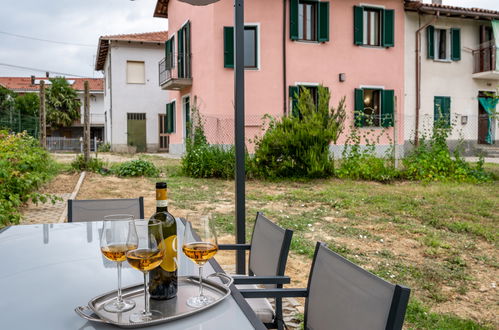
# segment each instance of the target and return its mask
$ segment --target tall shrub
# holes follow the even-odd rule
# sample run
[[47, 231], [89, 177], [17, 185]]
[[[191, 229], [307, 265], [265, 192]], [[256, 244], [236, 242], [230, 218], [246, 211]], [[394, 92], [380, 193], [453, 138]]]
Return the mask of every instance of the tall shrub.
[[21, 205], [31, 199], [35, 202], [41, 201], [44, 202], [52, 197], [34, 192], [55, 173], [55, 164], [49, 154], [39, 146], [39, 142], [25, 133], [14, 134], [10, 134], [6, 131], [0, 131], [0, 226], [19, 222], [20, 216], [18, 209]]
[[302, 88], [298, 96], [297, 107], [298, 116], [287, 116], [280, 118], [267, 117], [271, 120], [266, 125], [266, 132], [262, 137], [255, 139], [256, 148], [253, 163], [253, 168], [256, 174], [262, 177], [269, 178], [294, 177], [327, 177], [333, 173], [334, 168], [329, 149], [330, 143], [336, 143], [344, 127], [345, 113], [345, 97], [341, 99], [337, 107], [329, 108], [330, 98], [330, 91], [322, 86], [318, 86], [318, 101], [316, 106], [311, 94], [307, 88]]

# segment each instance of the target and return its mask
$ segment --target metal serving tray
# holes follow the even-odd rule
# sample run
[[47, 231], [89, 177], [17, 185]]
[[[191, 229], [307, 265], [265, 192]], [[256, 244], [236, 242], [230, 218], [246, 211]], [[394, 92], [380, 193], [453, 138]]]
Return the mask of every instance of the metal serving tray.
[[[178, 277], [178, 292], [175, 298], [167, 300], [150, 300], [150, 309], [162, 312], [163, 317], [146, 322], [138, 323], [131, 323], [129, 320], [130, 314], [144, 310], [144, 288], [143, 284], [125, 287], [121, 290], [123, 298], [134, 300], [136, 305], [132, 310], [121, 313], [111, 313], [104, 310], [103, 306], [109, 301], [115, 298], [117, 294], [116, 290], [104, 294], [96, 297], [90, 300], [87, 306], [80, 306], [75, 308], [75, 312], [80, 316], [85, 319], [96, 322], [110, 324], [123, 328], [138, 328], [150, 326], [168, 322], [195, 314], [211, 307], [217, 304], [230, 295], [230, 291], [229, 287], [233, 281], [230, 277], [222, 273], [214, 273], [203, 279], [203, 291], [204, 295], [215, 297], [215, 301], [212, 304], [198, 308], [194, 308], [187, 306], [186, 302], [188, 298], [199, 294], [199, 277], [195, 276]], [[221, 284], [209, 279], [211, 277], [218, 277], [225, 281]]]

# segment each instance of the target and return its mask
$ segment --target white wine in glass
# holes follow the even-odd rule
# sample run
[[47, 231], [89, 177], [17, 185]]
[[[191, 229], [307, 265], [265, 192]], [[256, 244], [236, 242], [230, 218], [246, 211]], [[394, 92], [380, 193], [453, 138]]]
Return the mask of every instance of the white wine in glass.
[[139, 236], [137, 249], [126, 252], [126, 257], [130, 265], [144, 274], [144, 297], [145, 307], [143, 311], [139, 313], [134, 313], [130, 315], [130, 321], [134, 323], [145, 322], [161, 317], [162, 315], [161, 311], [150, 310], [150, 303], [148, 283], [148, 275], [149, 271], [156, 268], [162, 263], [165, 253], [166, 247], [163, 241], [162, 222], [155, 220], [149, 220], [149, 222], [145, 221], [136, 222], [136, 225]]
[[130, 310], [135, 307], [135, 302], [132, 300], [125, 300], [122, 298], [121, 285], [121, 278], [122, 262], [126, 260], [126, 251], [137, 249], [138, 240], [135, 228], [133, 215], [111, 215], [105, 217], [103, 223], [102, 234], [100, 242], [100, 249], [105, 258], [106, 258], [117, 263], [118, 275], [118, 288], [117, 297], [103, 306], [106, 311], [115, 313], [124, 312]]
[[196, 308], [211, 304], [215, 300], [213, 297], [204, 295], [203, 291], [202, 276], [202, 271], [204, 264], [212, 258], [218, 252], [218, 243], [215, 228], [210, 216], [205, 214], [189, 214], [184, 233], [182, 250], [187, 257], [197, 264], [199, 271], [199, 296], [190, 297], [187, 301], [187, 305]]

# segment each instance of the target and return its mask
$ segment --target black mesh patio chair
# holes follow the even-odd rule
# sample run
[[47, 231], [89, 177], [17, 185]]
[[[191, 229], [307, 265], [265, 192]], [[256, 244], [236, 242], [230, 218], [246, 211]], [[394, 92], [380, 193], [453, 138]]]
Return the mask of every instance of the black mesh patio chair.
[[144, 204], [143, 197], [131, 199], [110, 199], [88, 200], [76, 200], [68, 199], [68, 211], [67, 218], [68, 222], [77, 222], [98, 221], [103, 220], [104, 216], [116, 214], [127, 214], [132, 215], [137, 219], [144, 219]]
[[282, 297], [306, 297], [305, 308], [304, 329], [309, 330], [323, 330], [338, 329], [343, 330], [374, 329], [402, 329], [407, 305], [411, 289], [402, 286], [389, 283], [349, 261], [327, 248], [323, 243], [317, 242], [315, 253], [309, 277], [307, 289], [245, 289], [240, 291], [245, 298]]
[[[268, 219], [260, 211], [257, 214], [250, 244], [219, 244], [219, 250], [249, 250], [249, 276], [241, 275], [233, 275], [234, 282], [239, 289], [257, 289], [259, 285], [263, 285], [267, 288], [282, 288], [282, 285], [290, 283], [290, 278], [284, 275], [290, 245], [293, 231], [281, 228]], [[282, 311], [282, 299], [279, 297], [275, 298], [275, 311], [267, 298], [248, 299], [248, 303], [263, 323], [269, 328], [283, 329], [284, 325]]]

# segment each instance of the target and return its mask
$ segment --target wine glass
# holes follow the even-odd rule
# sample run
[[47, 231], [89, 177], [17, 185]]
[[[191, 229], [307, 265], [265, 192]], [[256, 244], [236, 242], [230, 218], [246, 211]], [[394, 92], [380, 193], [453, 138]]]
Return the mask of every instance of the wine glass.
[[135, 222], [139, 237], [137, 248], [126, 253], [127, 260], [132, 267], [144, 273], [144, 289], [145, 309], [139, 313], [134, 313], [130, 315], [130, 321], [134, 323], [141, 322], [146, 322], [162, 316], [161, 312], [154, 310], [150, 310], [149, 298], [148, 277], [149, 271], [159, 266], [162, 262], [166, 247], [163, 241], [162, 222], [155, 220], [149, 220], [149, 222], [145, 221]]
[[135, 302], [132, 300], [125, 300], [122, 298], [121, 283], [122, 262], [126, 260], [126, 252], [137, 248], [137, 235], [134, 223], [134, 217], [130, 215], [113, 215], [104, 217], [102, 232], [100, 243], [100, 248], [103, 255], [108, 259], [117, 263], [118, 275], [118, 290], [117, 297], [104, 305], [105, 311], [116, 313], [130, 310], [135, 307]]
[[203, 294], [202, 275], [202, 271], [204, 264], [216, 254], [218, 250], [218, 246], [216, 232], [212, 221], [210, 215], [189, 214], [184, 233], [182, 250], [187, 257], [197, 264], [199, 271], [199, 296], [190, 297], [187, 301], [187, 305], [196, 308], [211, 304], [215, 299], [211, 296], [206, 296]]

